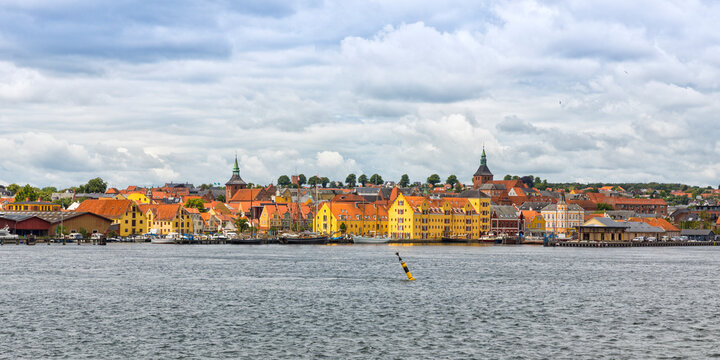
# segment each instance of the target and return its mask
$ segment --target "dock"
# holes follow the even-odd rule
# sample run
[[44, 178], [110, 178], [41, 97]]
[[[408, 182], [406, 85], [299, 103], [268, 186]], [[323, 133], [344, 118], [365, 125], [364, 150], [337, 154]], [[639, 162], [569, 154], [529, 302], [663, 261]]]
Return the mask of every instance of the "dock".
[[691, 241], [643, 242], [620, 241], [606, 242], [584, 241], [551, 241], [545, 246], [574, 247], [588, 247], [592, 248], [603, 247], [659, 247], [682, 246], [720, 246], [720, 242], [714, 241]]

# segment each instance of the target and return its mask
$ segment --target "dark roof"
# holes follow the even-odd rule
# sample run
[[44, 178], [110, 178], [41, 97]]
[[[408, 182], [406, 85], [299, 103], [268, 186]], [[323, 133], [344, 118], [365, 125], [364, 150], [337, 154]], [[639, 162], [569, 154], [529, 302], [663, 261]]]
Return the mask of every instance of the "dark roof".
[[482, 176], [493, 175], [489, 169], [486, 164], [481, 164], [478, 169], [475, 173], [474, 176]]
[[[567, 208], [570, 211], [584, 211], [584, 210], [581, 206], [572, 203], [568, 204], [566, 202]], [[558, 204], [552, 203], [550, 203], [541, 209], [541, 211], [556, 211], [557, 209]]]
[[489, 198], [489, 196], [478, 189], [468, 189], [470, 190], [465, 190], [459, 193], [457, 197], [466, 198]]
[[538, 211], [543, 208], [549, 204], [551, 204], [551, 202], [547, 201], [536, 202], [532, 201], [525, 201], [519, 208], [519, 210], [529, 210]]
[[[628, 223], [622, 222], [617, 222], [611, 219], [612, 218], [602, 217], [595, 217], [588, 221], [594, 220], [600, 222], [604, 227], [625, 228], [629, 227]], [[587, 223], [580, 226], [583, 227], [601, 227], [603, 226], [593, 224], [589, 225], [585, 225], [588, 223], [586, 222]]]
[[681, 235], [691, 235], [698, 236], [696, 235], [706, 236], [713, 235], [713, 231], [708, 229], [697, 229], [699, 230], [691, 229], [681, 229]]
[[505, 185], [503, 184], [485, 183], [480, 186], [480, 189], [487, 190], [505, 190], [507, 189]]
[[507, 219], [517, 219], [519, 215], [517, 210], [515, 207], [508, 205], [497, 205], [495, 206], [491, 206], [491, 210], [496, 214], [498, 218]]
[[58, 205], [56, 204], [51, 202], [37, 201], [24, 201], [20, 202], [15, 202], [12, 204], [25, 205]]
[[[109, 221], [113, 220], [107, 217], [89, 212], [81, 212], [69, 211], [65, 212], [61, 211], [23, 211], [21, 212], [8, 212], [0, 213], [0, 217], [6, 217], [10, 216], [17, 217], [25, 217], [27, 218], [35, 216], [52, 224], [57, 223], [71, 219], [82, 215], [89, 214]], [[16, 221], [22, 221], [21, 219]]]
[[233, 174], [226, 184], [227, 185], [247, 185], [247, 184], [239, 175], [235, 174]]
[[661, 233], [666, 232], [661, 228], [652, 226], [647, 223], [643, 222], [626, 222], [630, 226], [624, 231], [628, 232], [643, 233]]

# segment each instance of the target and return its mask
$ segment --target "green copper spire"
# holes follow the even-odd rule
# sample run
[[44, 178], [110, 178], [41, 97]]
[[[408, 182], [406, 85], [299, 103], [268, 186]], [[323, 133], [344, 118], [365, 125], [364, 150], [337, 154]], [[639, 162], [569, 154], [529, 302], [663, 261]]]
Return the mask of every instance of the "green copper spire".
[[235, 157], [235, 161], [233, 169], [233, 175], [239, 175], [239, 168], [238, 164], [237, 155]]
[[481, 157], [481, 165], [487, 165], [487, 161], [486, 156], [484, 145], [483, 144], [483, 149]]

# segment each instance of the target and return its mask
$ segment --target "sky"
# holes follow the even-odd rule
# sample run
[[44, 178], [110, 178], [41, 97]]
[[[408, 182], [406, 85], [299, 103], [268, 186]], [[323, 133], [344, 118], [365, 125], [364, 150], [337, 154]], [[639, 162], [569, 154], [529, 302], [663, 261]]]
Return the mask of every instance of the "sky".
[[82, 184], [99, 175], [113, 187], [160, 185], [166, 182], [223, 183], [229, 178], [236, 153], [242, 178], [249, 182], [268, 184], [284, 174], [303, 173], [342, 181], [350, 173], [381, 174], [385, 180], [397, 180], [406, 172], [412, 181], [422, 181], [435, 172], [444, 179], [452, 173], [467, 184], [480, 163], [483, 144], [496, 179], [508, 174], [538, 176], [551, 182], [675, 182], [714, 187], [720, 184], [720, 64], [720, 3], [695, 1], [405, 1], [323, 1], [305, 0], [190, 1], [0, 0], [0, 182], [64, 187]]

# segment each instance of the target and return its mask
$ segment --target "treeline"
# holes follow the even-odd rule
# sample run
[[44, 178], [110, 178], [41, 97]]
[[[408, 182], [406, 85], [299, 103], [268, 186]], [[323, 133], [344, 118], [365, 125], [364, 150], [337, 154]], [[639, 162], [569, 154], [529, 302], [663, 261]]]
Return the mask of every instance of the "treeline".
[[[42, 201], [52, 201], [51, 193], [64, 192], [70, 190], [76, 193], [104, 193], [107, 189], [107, 183], [102, 179], [98, 177], [88, 181], [88, 183], [77, 186], [59, 190], [55, 187], [50, 186], [41, 188], [34, 187], [28, 184], [21, 186], [17, 184], [11, 184], [7, 186], [7, 190], [14, 194], [14, 198], [16, 202], [27, 201], [25, 200], [35, 201], [39, 199]], [[70, 205], [70, 199], [59, 199], [54, 202], [63, 206], [66, 207]]]
[[[368, 185], [383, 185], [385, 181], [382, 176], [376, 173], [369, 176], [365, 174], [357, 175], [352, 173], [347, 175], [344, 181], [340, 180], [331, 180], [326, 177], [313, 176], [308, 178], [303, 174], [297, 175], [297, 181], [294, 183], [291, 177], [287, 175], [283, 175], [278, 178], [277, 183], [279, 186], [296, 187], [307, 185], [312, 186], [320, 186], [324, 188], [353, 188], [359, 185], [365, 186]], [[432, 174], [423, 182], [433, 187], [443, 182], [439, 174]], [[456, 175], [452, 174], [446, 178], [445, 183], [457, 189], [462, 187]], [[396, 183], [399, 187], [410, 187], [412, 183], [408, 174], [403, 174]], [[416, 182], [422, 185], [422, 182]]]

